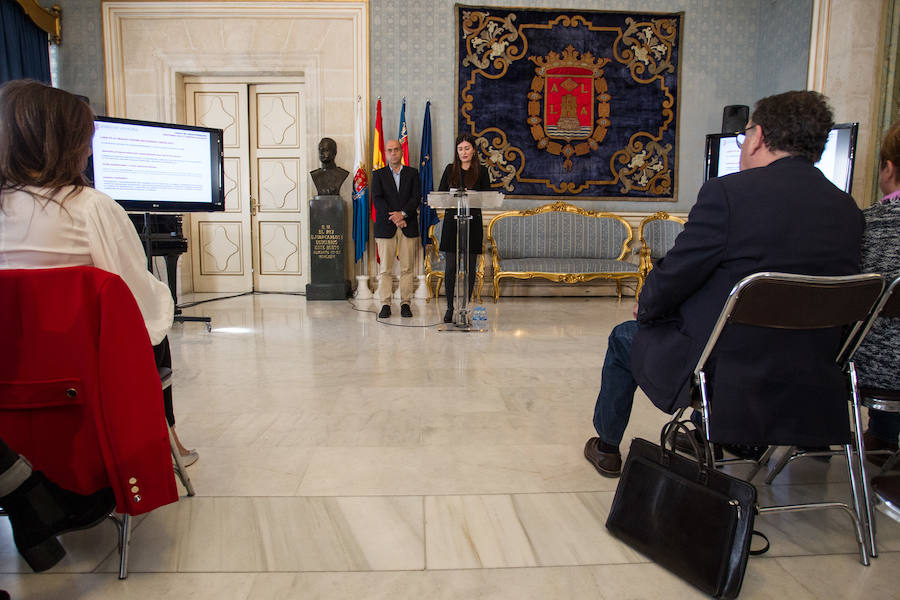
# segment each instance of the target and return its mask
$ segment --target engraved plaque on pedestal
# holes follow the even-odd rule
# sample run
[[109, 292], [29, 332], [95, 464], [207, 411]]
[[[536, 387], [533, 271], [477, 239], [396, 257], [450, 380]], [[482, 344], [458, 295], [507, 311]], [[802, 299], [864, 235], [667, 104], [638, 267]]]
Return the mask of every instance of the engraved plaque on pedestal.
[[344, 203], [339, 195], [316, 196], [311, 199], [309, 207], [310, 239], [310, 282], [306, 288], [306, 300], [344, 300], [349, 296], [350, 283], [345, 277], [345, 246]]

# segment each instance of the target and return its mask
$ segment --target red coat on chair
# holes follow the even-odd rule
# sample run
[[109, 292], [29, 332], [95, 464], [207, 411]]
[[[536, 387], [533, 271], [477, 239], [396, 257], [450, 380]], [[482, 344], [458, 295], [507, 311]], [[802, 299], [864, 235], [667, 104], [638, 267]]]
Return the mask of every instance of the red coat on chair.
[[33, 465], [62, 487], [85, 494], [111, 485], [117, 500], [117, 511], [135, 515], [178, 500], [163, 407], [161, 386], [150, 342], [139, 308], [125, 283], [118, 276], [90, 266], [47, 269], [0, 270], [0, 435], [12, 449], [25, 456]]

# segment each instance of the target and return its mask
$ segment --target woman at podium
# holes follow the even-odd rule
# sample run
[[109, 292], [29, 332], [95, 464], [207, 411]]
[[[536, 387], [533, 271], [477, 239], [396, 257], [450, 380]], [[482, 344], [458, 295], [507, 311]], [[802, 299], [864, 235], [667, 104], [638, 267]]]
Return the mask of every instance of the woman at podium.
[[[475, 137], [467, 133], [461, 133], [456, 140], [456, 151], [454, 161], [446, 166], [439, 185], [439, 191], [449, 191], [453, 189], [463, 189], [475, 191], [490, 191], [490, 182], [488, 172], [481, 165], [476, 155]], [[443, 321], [447, 323], [452, 322], [453, 316], [457, 258], [456, 253], [457, 232], [456, 209], [447, 209], [444, 214], [443, 225], [439, 250], [445, 253], [445, 273], [444, 282], [447, 301], [447, 309]], [[480, 208], [470, 208], [471, 218], [469, 236], [468, 277], [467, 294], [471, 296], [474, 286], [477, 258], [483, 252], [483, 233], [482, 212]]]

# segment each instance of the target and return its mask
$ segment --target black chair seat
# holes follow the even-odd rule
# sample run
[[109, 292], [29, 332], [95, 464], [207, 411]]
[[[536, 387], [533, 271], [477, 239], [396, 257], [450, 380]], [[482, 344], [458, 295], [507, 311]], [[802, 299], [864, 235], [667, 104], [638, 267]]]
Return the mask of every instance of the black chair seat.
[[860, 390], [862, 404], [868, 408], [887, 412], [900, 413], [900, 390], [893, 390], [881, 388], [862, 386]]

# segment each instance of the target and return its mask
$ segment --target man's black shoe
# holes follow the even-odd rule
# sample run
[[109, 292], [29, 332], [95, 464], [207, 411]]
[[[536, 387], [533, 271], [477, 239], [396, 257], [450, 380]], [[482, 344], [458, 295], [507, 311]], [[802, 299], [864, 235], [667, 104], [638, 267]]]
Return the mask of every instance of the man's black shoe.
[[381, 310], [378, 315], [378, 319], [388, 319], [391, 315], [391, 309], [390, 305], [386, 304], [382, 306]]
[[444, 323], [451, 323], [453, 320], [453, 312], [454, 312], [452, 308], [448, 308], [444, 315], [443, 320]]
[[593, 467], [603, 476], [612, 478], [616, 478], [620, 476], [622, 471], [622, 458], [620, 452], [605, 452], [601, 450], [599, 445], [600, 439], [597, 437], [592, 437], [587, 442], [584, 449], [584, 456]]
[[[695, 456], [694, 447], [688, 438], [685, 432], [677, 431], [675, 441], [675, 449], [690, 456]], [[703, 451], [705, 442], [705, 438], [700, 431], [695, 429], [690, 435], [694, 436], [697, 446]], [[723, 457], [722, 447], [718, 444], [713, 444], [714, 460], [721, 460]]]
[[401, 307], [401, 317], [407, 318], [411, 318], [413, 315], [411, 308], [409, 304], [402, 304]]
[[115, 507], [115, 498], [111, 488], [105, 488], [89, 495], [81, 495], [62, 488], [50, 481], [39, 471], [34, 471], [28, 479], [12, 493], [0, 499], [0, 505], [8, 513], [15, 543], [20, 553], [32, 569], [37, 572], [49, 569], [64, 557], [65, 551], [55, 536], [66, 532], [89, 528], [103, 520]]

